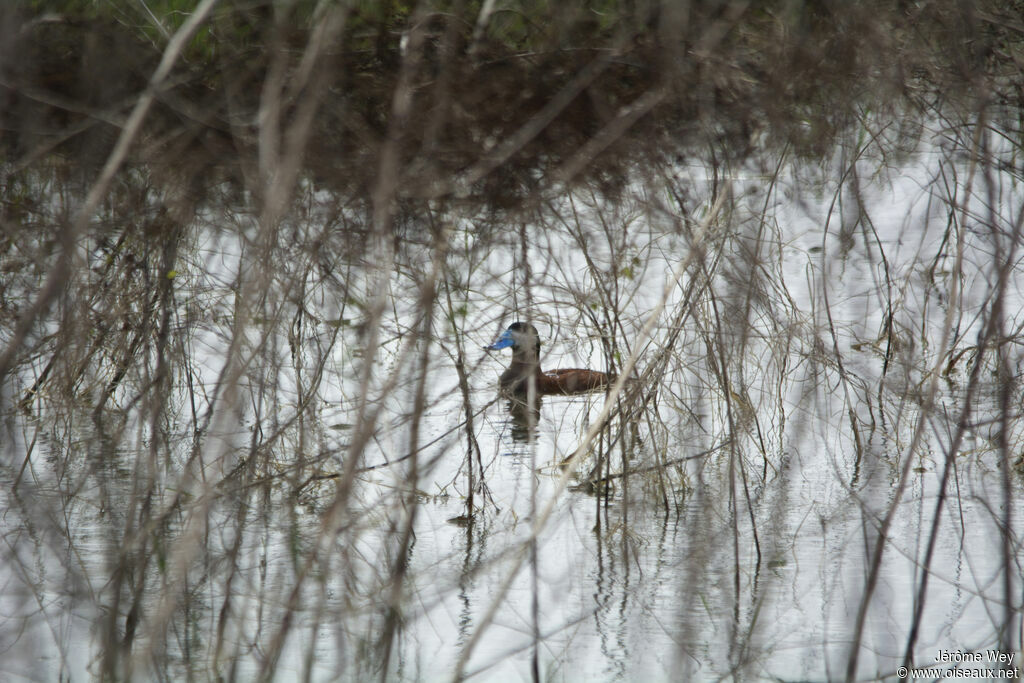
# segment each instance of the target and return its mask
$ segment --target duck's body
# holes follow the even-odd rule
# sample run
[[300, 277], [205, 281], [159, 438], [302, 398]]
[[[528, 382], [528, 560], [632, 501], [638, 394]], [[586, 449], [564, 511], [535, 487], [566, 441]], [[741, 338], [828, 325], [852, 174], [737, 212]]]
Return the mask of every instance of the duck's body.
[[562, 369], [547, 371], [541, 370], [539, 361], [540, 343], [538, 332], [534, 326], [528, 323], [515, 322], [492, 344], [485, 349], [494, 350], [513, 347], [513, 359], [508, 369], [500, 376], [500, 384], [502, 391], [515, 395], [528, 395], [531, 379], [535, 382], [537, 395], [567, 395], [578, 394], [605, 389], [614, 378], [603, 372], [585, 369]]

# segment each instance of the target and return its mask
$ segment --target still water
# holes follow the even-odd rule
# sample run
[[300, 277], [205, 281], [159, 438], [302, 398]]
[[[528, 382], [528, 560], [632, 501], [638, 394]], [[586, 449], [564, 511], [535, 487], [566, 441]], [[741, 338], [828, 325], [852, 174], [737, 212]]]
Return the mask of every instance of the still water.
[[[980, 220], [933, 180], [947, 163], [934, 152], [862, 184], [858, 219], [844, 190], [826, 180], [811, 186], [796, 171], [766, 180], [755, 168], [733, 182], [733, 198], [713, 214], [712, 185], [698, 168], [679, 171], [693, 195], [692, 222], [683, 221], [648, 187], [612, 210], [576, 197], [517, 234], [485, 244], [469, 220], [453, 220], [429, 336], [415, 335], [424, 320], [417, 291], [431, 269], [431, 249], [397, 256], [387, 269], [358, 260], [342, 294], [320, 280], [296, 287], [284, 257], [257, 313], [240, 319], [238, 297], [249, 296], [247, 235], [199, 226], [179, 282], [180, 359], [168, 405], [161, 408], [125, 389], [115, 393], [116, 419], [90, 420], [96, 394], [84, 388], [72, 402], [7, 412], [0, 577], [0, 675], [6, 680], [88, 680], [106, 675], [112, 647], [124, 650], [114, 671], [133, 679], [414, 680], [828, 680], [844, 678], [856, 651], [856, 679], [894, 679], [909, 650], [916, 665], [930, 666], [940, 654], [1020, 650], [1021, 477], [1008, 467], [1020, 452], [1020, 271], [1012, 261], [1005, 291], [1003, 366], [991, 351], [972, 386], [973, 346], [991, 308], [998, 256], [1019, 239], [1020, 188], [996, 174], [993, 235], [970, 226]], [[481, 350], [512, 320], [529, 317], [542, 329], [544, 366], [603, 368], [637, 354], [636, 374], [649, 399], [629, 423], [615, 418], [599, 432], [574, 471], [562, 467], [600, 418], [604, 395], [544, 399], [535, 426], [516, 421], [495, 388], [509, 357]], [[310, 189], [298, 243], [313, 238], [327, 199]], [[376, 297], [386, 301], [375, 351], [358, 319]], [[612, 460], [599, 487], [577, 486], [603, 453]], [[42, 360], [24, 367], [19, 396], [41, 372]], [[949, 236], [951, 206], [969, 220]]]

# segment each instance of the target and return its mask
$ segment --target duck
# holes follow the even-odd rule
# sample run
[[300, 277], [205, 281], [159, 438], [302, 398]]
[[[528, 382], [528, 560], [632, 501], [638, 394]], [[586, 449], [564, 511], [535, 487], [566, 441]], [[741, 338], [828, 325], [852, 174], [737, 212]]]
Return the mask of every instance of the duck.
[[499, 382], [502, 392], [515, 396], [525, 396], [528, 391], [531, 376], [536, 379], [536, 390], [539, 395], [567, 395], [582, 394], [606, 389], [615, 378], [607, 373], [593, 370], [573, 368], [543, 371], [540, 366], [540, 339], [537, 329], [530, 323], [517, 321], [513, 323], [491, 344], [484, 349], [494, 351], [511, 347], [513, 351], [512, 362], [501, 376]]

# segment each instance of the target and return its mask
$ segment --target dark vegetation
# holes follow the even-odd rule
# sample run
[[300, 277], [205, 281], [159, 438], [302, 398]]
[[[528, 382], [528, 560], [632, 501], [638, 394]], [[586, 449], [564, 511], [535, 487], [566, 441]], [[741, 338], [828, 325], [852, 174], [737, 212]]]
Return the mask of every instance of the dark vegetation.
[[[589, 182], [614, 194], [634, 164], [657, 165], [682, 157], [737, 159], [768, 146], [818, 156], [869, 112], [888, 112], [900, 119], [996, 104], [1020, 109], [1020, 4], [1011, 2], [724, 2], [484, 3], [297, 3], [219, 2], [156, 90], [156, 100], [128, 162], [187, 186], [189, 200], [202, 203], [221, 180], [240, 188], [259, 166], [261, 135], [271, 97], [279, 136], [308, 119], [307, 143], [301, 150], [303, 176], [346, 196], [371, 196], [384, 155], [395, 154], [399, 200], [413, 212], [425, 200], [462, 200], [499, 210], [523, 209], [552, 181]], [[13, 171], [57, 160], [84, 172], [101, 168], [138, 94], [143, 91], [189, 4], [164, 1], [145, 3], [35, 2], [6, 5], [3, 18], [3, 150]]]

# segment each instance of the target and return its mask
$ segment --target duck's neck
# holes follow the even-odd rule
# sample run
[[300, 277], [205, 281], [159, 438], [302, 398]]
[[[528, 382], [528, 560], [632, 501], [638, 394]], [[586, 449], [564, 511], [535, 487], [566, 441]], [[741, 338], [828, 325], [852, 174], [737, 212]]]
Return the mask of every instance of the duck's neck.
[[524, 376], [531, 373], [536, 374], [541, 374], [539, 355], [537, 351], [524, 350], [515, 350], [510, 368], [517, 368]]
[[500, 382], [503, 387], [517, 391], [526, 391], [526, 380], [531, 376], [540, 376], [542, 373], [537, 352], [518, 348], [513, 354], [512, 363], [502, 375]]

